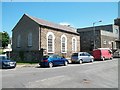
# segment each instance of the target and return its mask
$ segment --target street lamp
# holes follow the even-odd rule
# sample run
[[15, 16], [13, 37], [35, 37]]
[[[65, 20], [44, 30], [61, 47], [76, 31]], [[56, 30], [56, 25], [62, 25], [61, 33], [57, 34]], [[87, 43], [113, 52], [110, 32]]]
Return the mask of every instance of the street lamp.
[[93, 23], [93, 28], [94, 40], [94, 49], [96, 48], [96, 44], [95, 37], [96, 39], [95, 30], [95, 24], [103, 21], [101, 20]]

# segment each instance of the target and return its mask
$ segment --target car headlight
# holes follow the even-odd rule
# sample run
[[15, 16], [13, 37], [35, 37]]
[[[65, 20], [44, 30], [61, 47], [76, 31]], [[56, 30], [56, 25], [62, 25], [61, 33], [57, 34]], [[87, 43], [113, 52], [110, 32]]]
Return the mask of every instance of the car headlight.
[[2, 62], [5, 64], [9, 64], [9, 62]]

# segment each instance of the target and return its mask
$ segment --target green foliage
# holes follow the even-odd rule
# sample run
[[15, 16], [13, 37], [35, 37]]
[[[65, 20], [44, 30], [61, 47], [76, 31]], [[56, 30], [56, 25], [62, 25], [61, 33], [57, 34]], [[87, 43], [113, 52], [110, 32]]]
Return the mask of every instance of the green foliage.
[[3, 52], [1, 48], [0, 50], [0, 54], [4, 53]]
[[2, 41], [2, 47], [4, 48], [9, 44], [9, 40], [10, 38], [7, 32], [0, 32], [0, 44]]

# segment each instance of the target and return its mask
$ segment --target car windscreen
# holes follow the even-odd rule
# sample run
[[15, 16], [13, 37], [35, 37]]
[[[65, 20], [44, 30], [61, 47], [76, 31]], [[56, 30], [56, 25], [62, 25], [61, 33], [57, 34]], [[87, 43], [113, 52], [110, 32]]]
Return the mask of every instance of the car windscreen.
[[72, 56], [78, 56], [78, 53], [73, 53]]
[[9, 59], [5, 56], [0, 56], [0, 60], [6, 60]]
[[43, 58], [50, 58], [48, 57], [50, 56], [47, 55], [43, 56]]

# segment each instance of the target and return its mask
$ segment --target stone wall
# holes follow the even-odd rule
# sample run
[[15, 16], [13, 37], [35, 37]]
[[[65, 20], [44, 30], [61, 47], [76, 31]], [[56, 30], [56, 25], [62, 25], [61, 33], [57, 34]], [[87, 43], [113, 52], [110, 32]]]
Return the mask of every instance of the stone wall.
[[10, 58], [13, 60], [20, 62], [39, 62], [42, 54], [40, 53], [42, 52], [36, 51], [19, 51], [15, 52], [16, 51], [12, 52], [11, 53]]
[[[116, 44], [115, 39], [117, 38], [108, 36], [102, 35], [101, 36], [101, 47], [104, 48], [109, 48], [113, 49], [111, 48], [116, 49]], [[112, 46], [112, 44], [113, 44], [113, 45]]]
[[49, 28], [44, 28], [46, 27], [42, 28], [41, 29], [41, 34], [42, 32], [41, 37], [41, 42], [42, 40], [41, 44], [42, 48], [47, 50], [47, 36], [46, 36], [48, 32], [52, 32], [55, 36], [55, 48], [54, 53], [62, 55], [60, 54], [62, 54], [61, 51], [61, 37], [62, 35], [66, 35], [67, 39], [67, 53], [63, 55], [67, 56], [65, 57], [70, 57], [71, 56], [73, 52], [72, 51], [72, 37], [76, 37], [77, 39], [77, 52], [80, 51], [80, 38], [78, 33], [78, 35], [71, 33], [70, 33], [63, 31], [53, 29]]
[[95, 33], [95, 37], [93, 31], [80, 32], [80, 39], [81, 49], [80, 47], [81, 51], [90, 52], [93, 50], [94, 46], [94, 41], [95, 39], [96, 48], [100, 48], [101, 43], [100, 40], [101, 42], [100, 31], [97, 30]]

